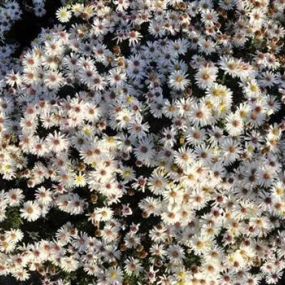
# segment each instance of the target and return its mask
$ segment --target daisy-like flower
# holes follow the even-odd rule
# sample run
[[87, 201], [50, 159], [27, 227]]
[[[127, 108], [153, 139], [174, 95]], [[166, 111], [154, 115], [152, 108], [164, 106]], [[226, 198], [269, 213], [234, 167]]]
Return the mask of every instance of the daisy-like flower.
[[239, 158], [241, 150], [239, 145], [238, 142], [233, 139], [229, 137], [222, 140], [221, 145], [221, 147], [223, 151], [223, 158], [224, 162], [226, 165], [230, 164]]
[[189, 123], [195, 126], [204, 126], [210, 123], [211, 121], [211, 113], [207, 106], [203, 104], [194, 104], [191, 109], [188, 119]]
[[74, 257], [76, 256], [68, 256], [70, 257], [65, 256], [60, 259], [60, 267], [65, 271], [69, 273], [74, 271], [78, 269], [79, 265], [79, 261]]
[[[123, 271], [118, 267], [110, 267], [112, 268], [108, 268], [104, 273], [104, 277], [105, 281], [101, 281], [104, 282], [106, 284], [122, 284], [123, 278]], [[106, 283], [107, 282], [109, 283]]]
[[186, 72], [185, 72], [181, 70], [176, 71], [175, 69], [170, 75], [168, 80], [169, 86], [175, 90], [185, 90], [188, 85], [189, 87], [190, 82], [189, 78], [188, 80], [187, 77]]
[[160, 140], [161, 144], [165, 146], [166, 148], [169, 147], [173, 147], [174, 143], [175, 144], [177, 132], [174, 128], [164, 128], [162, 135], [162, 138]]
[[45, 73], [44, 78], [44, 82], [48, 88], [53, 89], [57, 89], [61, 87], [64, 83], [64, 78], [62, 74], [57, 71], [49, 71]]
[[23, 65], [25, 70], [30, 70], [39, 66], [40, 62], [40, 57], [34, 52], [26, 52], [23, 59]]
[[225, 128], [227, 132], [228, 132], [230, 136], [240, 136], [243, 131], [244, 126], [242, 118], [238, 115], [240, 114], [230, 113], [226, 118], [226, 124]]
[[206, 9], [202, 11], [201, 16], [202, 21], [207, 25], [211, 25], [217, 22], [218, 20], [218, 15], [216, 11], [212, 9]]
[[179, 222], [180, 216], [178, 212], [178, 209], [176, 208], [172, 208], [174, 209], [171, 209], [162, 213], [161, 216], [162, 219], [165, 224], [169, 225], [173, 225]]
[[267, 87], [271, 88], [275, 85], [276, 85], [278, 81], [277, 78], [276, 74], [270, 71], [264, 71], [266, 72], [262, 73], [261, 77], [258, 81], [259, 85], [262, 87]]
[[141, 176], [138, 176], [140, 177], [134, 179], [134, 184], [133, 182], [132, 187], [143, 192], [144, 192], [147, 184], [147, 179], [145, 177]]
[[71, 19], [72, 15], [71, 11], [66, 7], [61, 7], [63, 8], [58, 9], [56, 13], [56, 16], [58, 20], [62, 23], [67, 23]]
[[148, 184], [149, 188], [153, 193], [157, 195], [162, 193], [162, 192], [167, 186], [167, 180], [164, 176], [159, 173], [155, 171], [155, 172], [152, 173], [152, 175], [149, 180]]
[[223, 85], [215, 83], [206, 91], [207, 95], [207, 96], [211, 97], [212, 96], [218, 100], [222, 100], [222, 101], [226, 100], [230, 100], [230, 99], [232, 96], [232, 92], [230, 89]]
[[274, 168], [268, 167], [263, 167], [265, 166], [261, 167], [260, 167], [257, 172], [257, 181], [259, 185], [266, 187], [270, 187], [274, 182], [276, 178], [276, 173]]
[[17, 280], [21, 281], [25, 281], [29, 279], [30, 277], [30, 275], [28, 271], [24, 269], [20, 268], [22, 269], [15, 270], [13, 273], [13, 275]]
[[11, 71], [11, 73], [6, 76], [6, 81], [10, 86], [15, 87], [16, 85], [18, 88], [21, 84], [22, 80], [20, 74], [17, 72]]
[[107, 207], [103, 207], [99, 209], [98, 208], [99, 219], [102, 221], [107, 221], [111, 220], [113, 215], [113, 211], [109, 208]]
[[128, 275], [132, 275], [133, 274], [134, 276], [138, 276], [143, 269], [143, 268], [141, 264], [138, 259], [136, 259], [132, 257], [131, 257], [125, 261], [125, 268], [124, 266], [125, 271]]
[[103, 77], [98, 73], [94, 72], [92, 77], [90, 82], [89, 87], [93, 88], [98, 91], [101, 91], [105, 89], [107, 85], [107, 83]]
[[129, 32], [127, 37], [128, 37], [130, 47], [131, 46], [133, 46], [137, 45], [142, 37], [142, 35], [137, 31], [133, 30]]
[[195, 79], [199, 88], [205, 89], [211, 87], [214, 83], [216, 81], [218, 69], [216, 67], [212, 66], [201, 66], [198, 71], [195, 75]]
[[16, 243], [22, 240], [24, 236], [23, 232], [19, 229], [12, 229], [10, 230], [5, 232], [5, 236], [4, 234], [6, 240], [13, 242], [11, 243]]
[[41, 156], [45, 156], [43, 155], [47, 154], [48, 150], [47, 146], [44, 141], [45, 140], [38, 138], [40, 137], [34, 137], [33, 146], [33, 148], [29, 151], [32, 153], [40, 157]]
[[209, 142], [214, 145], [217, 145], [223, 138], [223, 130], [220, 128], [216, 126], [213, 126], [209, 131]]
[[41, 211], [39, 206], [37, 202], [33, 201], [28, 201], [23, 204], [23, 208], [20, 209], [20, 213], [21, 217], [25, 219], [30, 222], [33, 221], [37, 220], [41, 215]]
[[185, 146], [180, 147], [174, 156], [174, 160], [176, 164], [184, 169], [188, 169], [186, 168], [189, 167], [193, 161], [194, 157], [193, 155], [193, 151], [189, 148], [186, 148]]
[[204, 254], [202, 253], [208, 251], [212, 247], [212, 243], [211, 240], [204, 238], [206, 237], [201, 237], [197, 235], [195, 235], [190, 242], [191, 244], [192, 249], [194, 250], [195, 254], [200, 255]]
[[96, 166], [96, 170], [89, 173], [89, 179], [92, 178], [96, 181], [104, 183], [110, 181], [112, 178], [116, 170], [111, 167], [107, 167], [103, 164], [100, 164]]
[[87, 182], [84, 174], [79, 173], [79, 174], [75, 176], [74, 186], [75, 185], [77, 187], [82, 187], [86, 186]]
[[118, 68], [114, 68], [109, 71], [109, 75], [108, 80], [111, 86], [119, 87], [123, 86], [126, 79], [126, 75], [124, 71], [122, 69]]
[[123, 12], [121, 11], [127, 10], [130, 5], [130, 1], [128, 0], [114, 0], [114, 4], [118, 6], [116, 8], [117, 10]]
[[9, 200], [9, 205], [12, 206], [19, 206], [22, 201], [23, 201], [24, 197], [23, 192], [22, 190], [18, 188], [13, 188], [15, 189], [10, 189], [7, 194], [7, 196]]
[[59, 40], [52, 39], [48, 41], [45, 44], [44, 50], [45, 54], [42, 59], [46, 62], [42, 62], [42, 64], [47, 63], [45, 64], [50, 64], [51, 62], [51, 66], [53, 65], [57, 66], [56, 62], [53, 61], [56, 61], [54, 57], [58, 57], [62, 55], [64, 51], [63, 41]]
[[205, 130], [198, 127], [192, 127], [187, 130], [187, 134], [186, 139], [189, 144], [194, 145], [198, 145], [202, 143], [206, 138], [206, 134]]
[[254, 75], [255, 71], [254, 73], [253, 67], [248, 64], [243, 62], [239, 59], [237, 59], [232, 57], [224, 56], [220, 59], [219, 63], [222, 70], [224, 70], [225, 73], [235, 78], [235, 77], [242, 78], [250, 77], [250, 75]]
[[38, 188], [36, 191], [35, 197], [36, 197], [38, 202], [44, 205], [47, 205], [51, 203], [52, 201], [52, 192], [49, 190], [45, 189], [45, 187], [41, 186], [43, 187]]
[[58, 132], [53, 133], [55, 134], [49, 134], [46, 139], [46, 143], [50, 151], [52, 151], [56, 153], [59, 152], [61, 152], [68, 149], [69, 144], [68, 141], [64, 135]]
[[177, 264], [182, 263], [184, 258], [185, 258], [185, 254], [184, 250], [181, 246], [177, 245], [170, 245], [167, 250], [167, 254], [169, 258], [173, 261], [173, 263]]
[[207, 39], [202, 38], [200, 39], [199, 40], [198, 45], [200, 50], [207, 55], [209, 55], [214, 52], [215, 52], [216, 46], [214, 41]]
[[231, 75], [233, 77], [238, 77], [239, 75], [239, 65], [240, 61], [236, 59], [229, 57], [222, 57], [220, 61], [220, 65], [221, 67], [225, 72], [227, 74]]
[[146, 198], [139, 203], [139, 207], [144, 211], [144, 215], [147, 217], [148, 217], [153, 214], [153, 215], [157, 215], [157, 213], [160, 207], [159, 203], [160, 201], [151, 197], [147, 197], [149, 198]]
[[130, 135], [131, 133], [130, 137], [132, 140], [132, 137], [137, 137], [135, 138], [142, 139], [148, 133], [149, 129], [149, 125], [150, 124], [146, 123], [133, 122], [132, 124], [131, 122], [128, 128]]
[[146, 165], [148, 165], [152, 164], [152, 159], [153, 159], [155, 154], [154, 145], [152, 139], [149, 137], [145, 137], [141, 139], [140, 139], [138, 144], [137, 145], [134, 150], [135, 157], [140, 161]]
[[[161, 244], [156, 244], [159, 243], [161, 241], [165, 241], [167, 237], [167, 235], [165, 232], [166, 229], [164, 227], [160, 227], [160, 229], [159, 229], [156, 227], [154, 227], [152, 231], [152, 233], [154, 233], [153, 231], [156, 230], [156, 234], [151, 234], [150, 236], [152, 240], [153, 240], [156, 242], [156, 243], [152, 245], [150, 249], [150, 253], [154, 256], [158, 257], [159, 258], [164, 258], [164, 257], [167, 253], [165, 249], [165, 245]], [[155, 237], [159, 237], [160, 235], [161, 239], [157, 241], [155, 241], [155, 238]]]
[[176, 52], [179, 54], [183, 55], [186, 54], [187, 50], [189, 47], [189, 42], [185, 39], [178, 39], [174, 41], [170, 41], [169, 46], [170, 51], [174, 50]]
[[84, 5], [80, 3], [76, 3], [71, 6], [71, 10], [74, 14], [77, 18], [82, 12], [83, 14], [84, 9]]
[[261, 91], [260, 86], [259, 86], [257, 81], [253, 79], [252, 79], [244, 82], [242, 86], [244, 93], [245, 94], [250, 97], [256, 97], [260, 95]]

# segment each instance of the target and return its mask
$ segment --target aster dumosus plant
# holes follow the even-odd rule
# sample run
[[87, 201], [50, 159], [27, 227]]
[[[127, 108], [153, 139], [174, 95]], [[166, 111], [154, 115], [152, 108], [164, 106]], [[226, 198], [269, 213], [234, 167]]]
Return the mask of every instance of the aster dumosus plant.
[[61, 23], [49, 29], [44, 29], [1, 81], [1, 129], [0, 169], [2, 189], [0, 193], [0, 275], [11, 275], [19, 281], [30, 280], [31, 274], [36, 273], [42, 284], [158, 284], [259, 285], [264, 278], [268, 284], [277, 284], [285, 267], [284, 204], [284, 90], [284, 1], [206, 1], [155, 0], [139, 1], [115, 0], [66, 5], [57, 11], [56, 16]]

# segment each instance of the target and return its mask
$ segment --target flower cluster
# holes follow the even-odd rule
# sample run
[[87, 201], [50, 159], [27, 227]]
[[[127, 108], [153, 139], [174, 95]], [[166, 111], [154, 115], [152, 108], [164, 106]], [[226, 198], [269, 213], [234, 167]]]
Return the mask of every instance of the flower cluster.
[[[0, 171], [3, 188], [0, 193], [0, 275], [10, 274], [19, 280], [27, 280], [34, 271], [41, 275], [42, 284], [68, 284], [72, 275], [77, 284], [117, 285], [123, 284], [258, 285], [264, 278], [268, 284], [277, 284], [285, 267], [285, 208], [284, 137], [285, 123], [282, 119], [285, 93], [284, 52], [284, 1], [252, 0], [187, 1], [179, 0], [119, 0], [109, 1], [97, 0], [88, 5], [78, 4], [64, 6], [57, 11], [56, 16], [61, 23], [43, 30], [13, 68], [7, 67], [5, 78], [0, 85]], [[11, 226], [9, 216], [15, 216], [19, 223]]]
[[18, 3], [19, 2], [13, 1], [4, 1], [4, 2], [0, 7], [0, 40], [3, 40], [5, 33], [7, 33], [15, 22], [21, 19], [22, 12]]
[[21, 19], [22, 11], [18, 2], [14, 1], [5, 1], [2, 3], [0, 3], [0, 87], [3, 83], [3, 77], [5, 76], [8, 66], [11, 70], [13, 67], [11, 58], [14, 51], [15, 51], [16, 45], [15, 43], [5, 43], [7, 33], [17, 21]]
[[[37, 17], [42, 17], [47, 13], [45, 8], [46, 4], [46, 0], [32, 0], [31, 3], [27, 3], [27, 1], [11, 0], [2, 0], [0, 3], [0, 86], [3, 84], [2, 81], [5, 76], [7, 71], [13, 69], [17, 68], [15, 65], [15, 61], [17, 62], [19, 58], [14, 58], [13, 55], [19, 46], [19, 43], [12, 38], [7, 39], [7, 33], [9, 33], [15, 24], [19, 21], [23, 20], [23, 14], [28, 13], [33, 14]], [[62, 0], [61, 2], [63, 3], [66, 1]]]
[[41, 17], [45, 15], [46, 14], [45, 5], [46, 0], [32, 0], [33, 7], [32, 8], [34, 13], [37, 17]]

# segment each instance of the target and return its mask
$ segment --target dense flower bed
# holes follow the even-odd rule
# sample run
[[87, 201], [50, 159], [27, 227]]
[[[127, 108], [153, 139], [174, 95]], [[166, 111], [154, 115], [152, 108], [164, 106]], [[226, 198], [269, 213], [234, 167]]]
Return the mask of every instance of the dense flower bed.
[[[11, 275], [19, 281], [29, 280], [35, 273], [44, 285], [76, 284], [117, 285], [121, 284], [256, 285], [265, 279], [268, 284], [277, 284], [285, 267], [285, 231], [284, 120], [285, 77], [284, 68], [284, 18], [285, 1], [251, 0], [188, 1], [176, 0], [99, 0], [81, 4], [67, 4], [59, 9], [55, 16], [58, 21], [52, 28], [43, 29], [27, 50], [18, 57], [13, 56], [17, 45], [5, 42], [5, 34], [21, 16], [22, 12], [17, 1], [5, 1], [0, 10], [0, 34], [3, 44], [0, 50], [0, 143], [0, 275]], [[34, 1], [36, 15], [40, 17], [45, 13], [44, 2]]]

